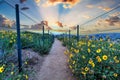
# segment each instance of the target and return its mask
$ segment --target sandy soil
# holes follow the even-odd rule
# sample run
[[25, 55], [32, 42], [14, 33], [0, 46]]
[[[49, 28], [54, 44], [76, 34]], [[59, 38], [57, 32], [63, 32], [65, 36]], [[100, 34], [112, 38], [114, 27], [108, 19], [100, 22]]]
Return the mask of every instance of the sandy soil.
[[55, 40], [55, 41], [48, 56], [45, 58], [43, 63], [41, 67], [41, 70], [36, 73], [36, 79], [34, 79], [34, 80], [38, 79], [36, 80], [75, 80], [72, 76], [72, 74], [69, 69], [67, 65], [67, 56], [64, 55], [64, 50], [65, 52], [66, 48], [62, 46], [61, 42], [56, 39]]

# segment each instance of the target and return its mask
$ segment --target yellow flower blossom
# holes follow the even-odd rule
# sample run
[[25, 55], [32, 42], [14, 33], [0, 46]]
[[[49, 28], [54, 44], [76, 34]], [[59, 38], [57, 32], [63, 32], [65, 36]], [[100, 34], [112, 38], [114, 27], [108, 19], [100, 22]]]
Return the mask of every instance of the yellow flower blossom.
[[72, 67], [73, 66], [69, 65], [69, 68], [72, 69]]
[[89, 47], [87, 51], [88, 51], [89, 54], [91, 51]]
[[85, 59], [85, 56], [83, 54], [82, 58]]
[[95, 65], [94, 62], [93, 64], [92, 62], [91, 65], [94, 69]]
[[86, 72], [82, 71], [81, 73], [84, 75], [86, 75]]
[[25, 78], [28, 80], [28, 75], [25, 75]]
[[108, 56], [107, 55], [103, 55], [102, 58], [103, 60], [107, 60], [108, 58]]
[[63, 52], [65, 53], [63, 54], [67, 54], [66, 55], [70, 52], [67, 50]]
[[100, 57], [98, 60], [98, 62], [101, 62], [102, 61]]
[[101, 62], [102, 61], [100, 57], [101, 56], [97, 56], [96, 58], [98, 62]]
[[86, 72], [90, 70], [89, 69], [88, 67], [85, 67], [85, 70]]
[[4, 70], [4, 67], [2, 67], [4, 66], [0, 67], [0, 72], [1, 74]]
[[72, 51], [74, 48], [72, 46], [70, 50]]
[[119, 63], [119, 60], [115, 60], [115, 63]]
[[75, 64], [75, 61], [73, 61], [73, 64]]
[[113, 45], [114, 44], [110, 43], [109, 47], [112, 47]]
[[88, 46], [92, 45], [90, 44], [92, 43], [88, 42]]
[[26, 62], [25, 60], [25, 64], [28, 64], [27, 60]]
[[103, 41], [102, 37], [101, 39], [100, 37], [100, 41]]
[[117, 56], [114, 56], [113, 59], [116, 60], [117, 58]]
[[116, 77], [119, 75], [116, 73], [114, 73], [113, 76]]
[[96, 53], [100, 53], [101, 51], [101, 49], [97, 49], [96, 52]]
[[14, 41], [11, 40], [8, 42], [12, 43]]
[[13, 41], [16, 42], [15, 38]]
[[93, 63], [93, 60], [91, 58], [88, 63], [91, 64]]
[[15, 73], [12, 71], [11, 74], [12, 75]]
[[12, 62], [11, 64], [13, 68], [15, 66]]
[[78, 49], [74, 49], [74, 50], [75, 53], [79, 53], [79, 49], [77, 50]]
[[73, 56], [72, 52], [69, 57], [72, 58]]
[[91, 45], [91, 47], [95, 47], [95, 45]]

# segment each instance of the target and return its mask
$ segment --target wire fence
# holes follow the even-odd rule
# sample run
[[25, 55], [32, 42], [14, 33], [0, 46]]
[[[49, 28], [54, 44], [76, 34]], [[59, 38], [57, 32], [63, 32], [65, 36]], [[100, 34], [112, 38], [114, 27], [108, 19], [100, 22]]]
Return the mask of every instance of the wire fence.
[[[6, 80], [10, 79], [14, 80], [18, 79], [18, 78], [22, 80], [27, 79], [27, 73], [30, 73], [25, 70], [27, 69], [25, 69], [28, 64], [29, 58], [30, 57], [26, 55], [28, 54], [27, 52], [23, 53], [24, 52], [23, 50], [31, 49], [36, 52], [37, 52], [41, 55], [47, 54], [49, 52], [53, 42], [54, 42], [54, 38], [53, 35], [49, 29], [44, 26], [44, 23], [39, 23], [40, 20], [35, 19], [34, 16], [36, 16], [35, 12], [34, 15], [31, 10], [30, 8], [28, 11], [23, 10], [24, 7], [25, 9], [26, 4], [24, 5], [19, 3], [20, 7], [19, 6], [20, 14], [20, 38], [21, 44], [20, 43], [19, 45], [21, 45], [20, 49], [21, 49], [21, 54], [20, 52], [18, 49], [18, 35], [17, 36], [18, 32], [17, 30], [18, 26], [16, 26], [16, 15], [15, 10], [16, 12], [15, 4], [18, 3], [18, 0], [1, 0], [0, 3], [0, 76], [1, 76], [0, 80]], [[23, 62], [20, 62], [20, 58], [18, 57], [21, 57], [22, 61]], [[22, 70], [22, 71], [20, 74], [19, 72]], [[20, 53], [22, 56], [19, 56]], [[18, 75], [21, 74], [22, 76]], [[10, 9], [9, 10], [9, 11], [6, 10]], [[27, 6], [29, 6], [28, 4]], [[20, 65], [21, 63], [21, 67]]]
[[[19, 0], [0, 0], [0, 18], [2, 18], [4, 22], [5, 23], [2, 23], [0, 22], [0, 68], [4, 67], [5, 69], [5, 70], [2, 75], [1, 73], [0, 75], [4, 77], [0, 78], [0, 79], [5, 80], [9, 79], [12, 76], [14, 77], [13, 72], [17, 74], [19, 71], [18, 69], [22, 68], [26, 65], [27, 59], [22, 62], [22, 67], [18, 67], [19, 63], [18, 65], [17, 44], [17, 33], [16, 20], [15, 5], [18, 4], [19, 4], [20, 21], [20, 25], [21, 47], [22, 51], [24, 49], [31, 49], [41, 54], [45, 54], [49, 52], [51, 46], [54, 40], [54, 38], [53, 34], [50, 34], [52, 30], [49, 27], [45, 21], [42, 21], [41, 20], [40, 12], [36, 10], [39, 8], [34, 6], [34, 10], [36, 11], [32, 11], [33, 9], [28, 3], [22, 3], [24, 4], [19, 3]], [[119, 14], [120, 9], [120, 5], [117, 5], [109, 11], [104, 13], [102, 13], [94, 18], [82, 24], [78, 24], [79, 26], [78, 28], [77, 25], [71, 29], [66, 31], [62, 36], [63, 38], [64, 36], [64, 40], [67, 39], [72, 43], [71, 38], [75, 38], [78, 42], [79, 40], [79, 38], [85, 37], [80, 34], [86, 34], [84, 35], [91, 33], [91, 34], [98, 33], [107, 32], [118, 31], [120, 30], [119, 26], [120, 27], [119, 21], [116, 20], [112, 22], [111, 18], [112, 19], [120, 17], [120, 12]], [[113, 28], [112, 26], [114, 25], [115, 27]], [[101, 23], [99, 22], [104, 21]], [[9, 10], [9, 11], [6, 10], [10, 9]], [[35, 17], [38, 16], [37, 18]], [[9, 12], [9, 16], [8, 14]], [[41, 21], [41, 23], [39, 22]], [[23, 52], [22, 54], [24, 54]], [[9, 73], [7, 73], [8, 71]], [[6, 72], [7, 74], [5, 74]], [[105, 24], [102, 24], [103, 23]], [[12, 62], [14, 63], [11, 63]], [[12, 68], [9, 68], [10, 67]]]

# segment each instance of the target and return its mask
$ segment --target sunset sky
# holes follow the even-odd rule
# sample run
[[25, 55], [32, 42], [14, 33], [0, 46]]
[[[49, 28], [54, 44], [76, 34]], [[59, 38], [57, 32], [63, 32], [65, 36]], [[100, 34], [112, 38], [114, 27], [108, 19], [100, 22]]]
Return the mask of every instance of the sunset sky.
[[[30, 8], [26, 10], [22, 10], [22, 12], [28, 16], [30, 16], [34, 21], [35, 19], [36, 23], [26, 17], [22, 15], [21, 16], [21, 24], [32, 25], [38, 23], [39, 23], [44, 20], [48, 22], [48, 26], [50, 26], [54, 31], [63, 32], [63, 31], [71, 29], [71, 30], [75, 29], [75, 28], [77, 25], [81, 25], [80, 27], [81, 27], [80, 29], [81, 33], [88, 33], [103, 31], [119, 32], [120, 30], [120, 4], [120, 0], [25, 0], [27, 1], [22, 0], [21, 4], [19, 0], [5, 0], [6, 2], [2, 2], [2, 0], [0, 0], [0, 14], [4, 15], [8, 18], [12, 20], [15, 20], [15, 10], [7, 4], [5, 3], [7, 2], [12, 5], [13, 7], [17, 2], [20, 6], [20, 8], [24, 7], [28, 7]], [[82, 25], [80, 24], [82, 24], [98, 16], [115, 8], [115, 7], [119, 7], [119, 8], [116, 9], [107, 14], [92, 21], [84, 25]], [[73, 32], [74, 34], [74, 31]]]

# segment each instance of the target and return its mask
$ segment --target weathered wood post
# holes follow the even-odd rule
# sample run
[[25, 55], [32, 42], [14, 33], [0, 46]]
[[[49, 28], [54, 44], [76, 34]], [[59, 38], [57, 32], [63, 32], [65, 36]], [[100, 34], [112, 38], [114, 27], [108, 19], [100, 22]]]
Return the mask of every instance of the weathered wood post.
[[19, 68], [19, 72], [23, 71], [22, 70], [22, 60], [21, 49], [21, 45], [20, 32], [20, 23], [19, 10], [19, 5], [17, 4], [15, 5], [16, 13], [16, 19], [17, 33], [17, 45], [18, 55], [18, 59], [19, 65], [18, 63]]
[[77, 25], [77, 41], [79, 41], [79, 25]]

